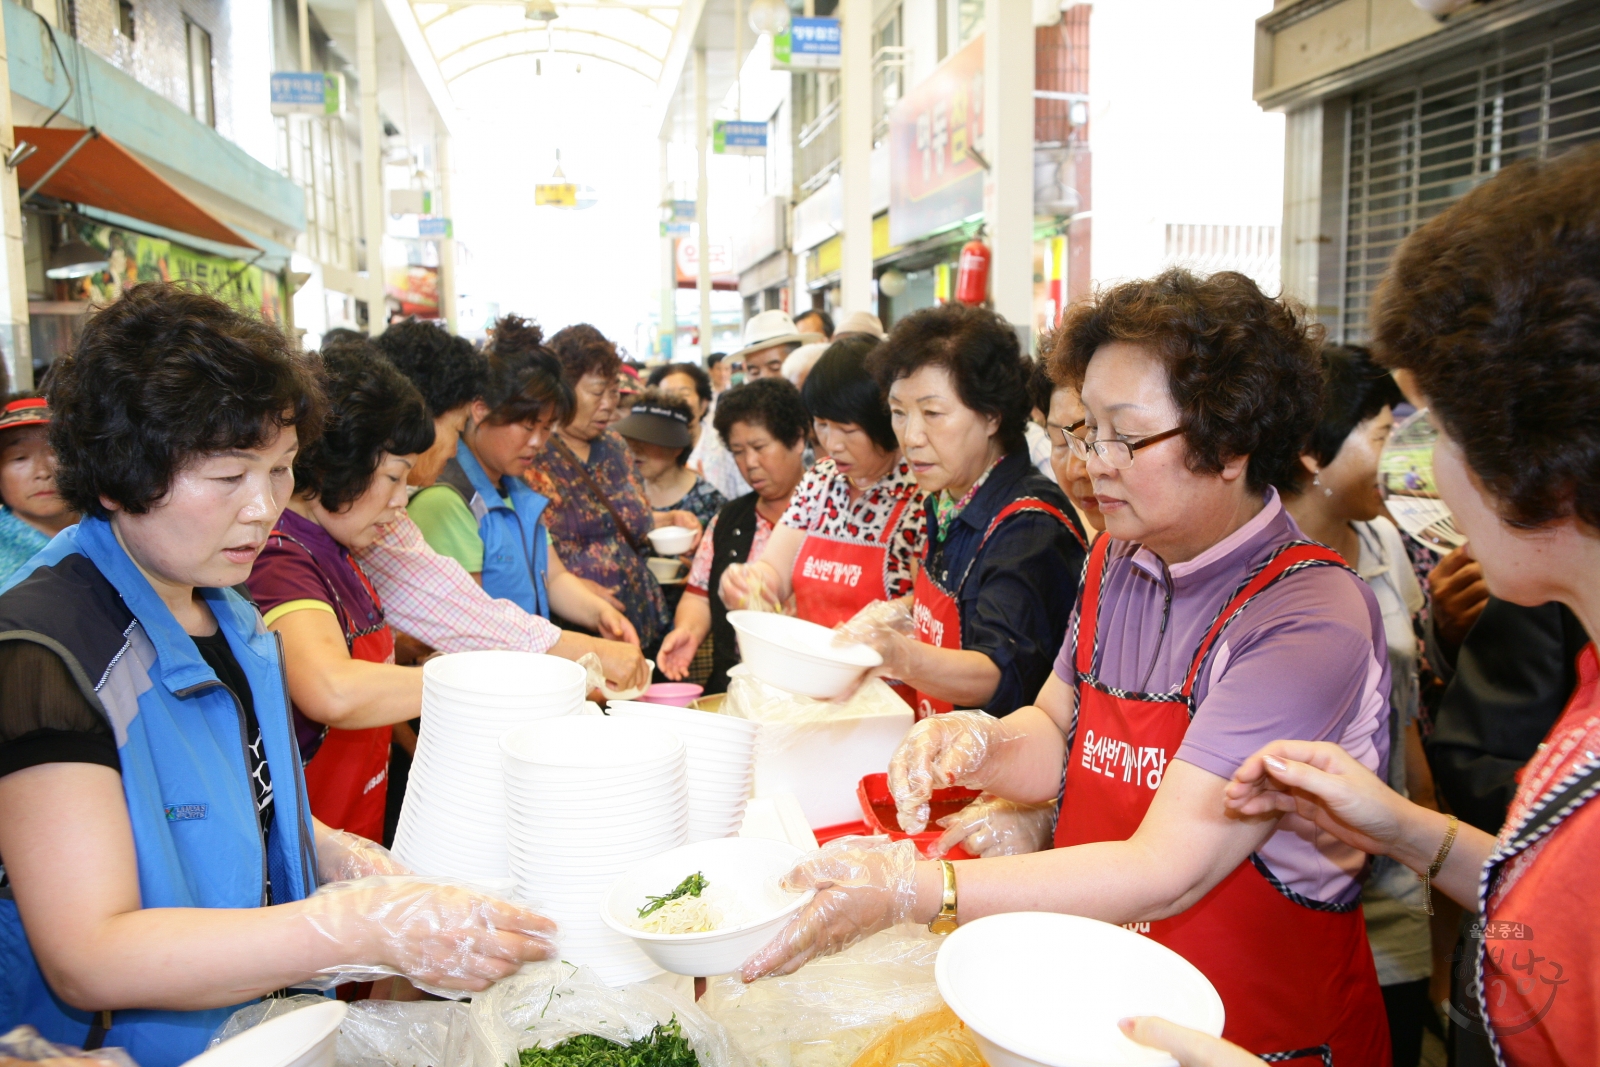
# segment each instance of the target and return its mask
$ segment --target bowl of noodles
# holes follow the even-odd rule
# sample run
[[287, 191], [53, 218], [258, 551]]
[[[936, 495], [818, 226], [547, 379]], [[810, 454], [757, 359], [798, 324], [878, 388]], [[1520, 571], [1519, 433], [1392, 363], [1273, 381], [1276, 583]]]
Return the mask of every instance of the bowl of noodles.
[[809, 901], [815, 892], [791, 893], [780, 884], [781, 879], [806, 853], [785, 842], [767, 839], [730, 837], [697, 842], [656, 855], [616, 881], [601, 901], [601, 918], [611, 929], [628, 937], [660, 967], [675, 974], [706, 977], [731, 973], [774, 937], [791, 916]]

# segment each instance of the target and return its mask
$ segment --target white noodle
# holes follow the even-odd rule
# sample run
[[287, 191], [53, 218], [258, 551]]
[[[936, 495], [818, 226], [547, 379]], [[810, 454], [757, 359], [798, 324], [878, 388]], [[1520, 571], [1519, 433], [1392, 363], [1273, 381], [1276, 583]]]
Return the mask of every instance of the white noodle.
[[722, 920], [721, 914], [700, 897], [685, 896], [671, 901], [634, 924], [645, 932], [665, 934], [682, 934], [714, 931]]

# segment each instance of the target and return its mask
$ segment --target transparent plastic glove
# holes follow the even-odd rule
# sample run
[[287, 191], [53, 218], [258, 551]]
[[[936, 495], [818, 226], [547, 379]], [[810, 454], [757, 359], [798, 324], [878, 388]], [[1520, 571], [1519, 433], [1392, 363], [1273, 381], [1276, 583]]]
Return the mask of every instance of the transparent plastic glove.
[[915, 632], [909, 598], [874, 601], [863, 607], [847, 621], [835, 626], [834, 646], [856, 643], [876, 647], [885, 638], [892, 635], [911, 638]]
[[970, 854], [982, 858], [1017, 855], [1042, 851], [1050, 841], [1058, 802], [1031, 805], [1014, 802], [989, 794], [983, 794], [960, 811], [936, 821], [945, 832], [927, 852], [929, 858], [939, 859], [959, 844]]
[[574, 662], [585, 670], [586, 675], [585, 692], [590, 693], [598, 689], [604, 688], [606, 680], [599, 656], [592, 652], [586, 652]]
[[888, 787], [896, 803], [898, 818], [903, 831], [919, 834], [928, 824], [930, 799], [934, 789], [958, 786], [982, 790], [989, 787], [998, 768], [997, 752], [1026, 736], [1018, 728], [1007, 725], [1007, 721], [978, 711], [962, 711], [936, 715], [916, 723], [892, 756], [888, 770]]
[[524, 906], [492, 897], [460, 885], [429, 882], [412, 877], [372, 877], [324, 886], [302, 904], [307, 923], [316, 934], [337, 946], [345, 962], [327, 973], [358, 971], [397, 973], [423, 985], [450, 990], [481, 990], [516, 971], [522, 964], [554, 956], [556, 924]]
[[746, 983], [764, 976], [790, 974], [814, 958], [837, 953], [873, 934], [910, 919], [915, 900], [917, 851], [913, 842], [882, 837], [850, 836], [836, 839], [806, 857], [781, 880], [784, 887], [792, 891], [815, 889], [817, 894], [785, 926], [775, 938], [744, 963], [739, 974]]
[[343, 830], [329, 830], [317, 837], [318, 885], [350, 881], [371, 876], [405, 876], [413, 873], [392, 856], [390, 852], [378, 843]]
[[770, 587], [770, 576], [766, 567], [759, 563], [731, 564], [724, 570], [717, 593], [730, 610], [746, 610], [770, 612], [781, 611], [781, 605], [774, 591]]

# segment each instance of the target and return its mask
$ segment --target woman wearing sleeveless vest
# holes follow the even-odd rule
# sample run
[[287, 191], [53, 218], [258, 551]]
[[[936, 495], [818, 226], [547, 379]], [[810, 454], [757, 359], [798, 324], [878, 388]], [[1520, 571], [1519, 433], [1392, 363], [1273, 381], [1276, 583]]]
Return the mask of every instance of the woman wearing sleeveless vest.
[[49, 396], [61, 494], [85, 518], [50, 542], [0, 605], [0, 1031], [27, 1022], [49, 1039], [78, 1047], [124, 1047], [143, 1067], [175, 1067], [202, 1052], [216, 1027], [243, 1004], [345, 967], [376, 967], [456, 988], [476, 990], [553, 951], [552, 924], [526, 909], [463, 890], [414, 882], [371, 842], [321, 825], [309, 811], [278, 644], [249, 600], [238, 593], [289, 495], [296, 449], [317, 436], [322, 402], [310, 371], [276, 328], [191, 291], [154, 283], [135, 287], [88, 321], [75, 351], [55, 364]]
[[1061, 799], [1050, 851], [956, 863], [920, 860], [911, 842], [833, 842], [788, 875], [792, 884], [849, 883], [822, 892], [742, 971], [747, 978], [789, 969], [893, 922], [937, 919], [948, 870], [957, 888], [956, 913], [936, 928], [995, 912], [1051, 909], [1126, 924], [1181, 953], [1207, 975], [1224, 999], [1229, 1037], [1275, 1062], [1387, 1064], [1389, 1051], [1382, 1001], [1359, 910], [1361, 855], [1353, 847], [1310, 834], [1291, 817], [1226, 818], [1222, 796], [1235, 767], [1267, 738], [1332, 738], [1373, 769], [1384, 766], [1388, 651], [1371, 590], [1329, 550], [1306, 542], [1280, 503], [1275, 485], [1291, 477], [1321, 394], [1316, 329], [1242, 275], [1169, 273], [1117, 286], [1072, 309], [1050, 346], [1053, 373], [1080, 388], [1088, 420], [1074, 446], [1083, 454], [1107, 528], [1090, 555], [1072, 626], [1035, 703], [1000, 719], [970, 711], [919, 721], [890, 764], [890, 782], [905, 830], [922, 830], [932, 788], [962, 784], [1022, 805]]

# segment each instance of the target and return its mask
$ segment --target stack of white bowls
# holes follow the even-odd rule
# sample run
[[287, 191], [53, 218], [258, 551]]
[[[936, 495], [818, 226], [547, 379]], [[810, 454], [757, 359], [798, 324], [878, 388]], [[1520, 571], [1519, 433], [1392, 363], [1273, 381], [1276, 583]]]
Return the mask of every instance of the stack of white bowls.
[[418, 873], [454, 877], [499, 889], [510, 878], [505, 794], [501, 779], [499, 740], [509, 729], [534, 721], [576, 714], [582, 707], [587, 674], [578, 664], [551, 656], [508, 651], [478, 651], [437, 657], [423, 666], [422, 727], [392, 850], [399, 860]]
[[610, 701], [607, 710], [611, 716], [647, 721], [670, 732], [682, 740], [687, 750], [689, 819], [688, 843], [738, 835], [753, 784], [754, 750], [759, 724], [747, 719], [686, 708], [647, 703]]
[[561, 959], [590, 966], [612, 985], [648, 979], [661, 971], [629, 938], [608, 928], [600, 918], [601, 901], [612, 881], [650, 857], [686, 843], [688, 828], [685, 745], [670, 733], [640, 721], [599, 716], [578, 716], [532, 723], [507, 733], [500, 742], [514, 895], [561, 924]]

